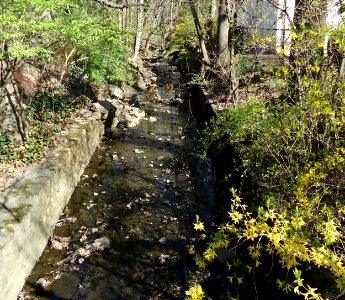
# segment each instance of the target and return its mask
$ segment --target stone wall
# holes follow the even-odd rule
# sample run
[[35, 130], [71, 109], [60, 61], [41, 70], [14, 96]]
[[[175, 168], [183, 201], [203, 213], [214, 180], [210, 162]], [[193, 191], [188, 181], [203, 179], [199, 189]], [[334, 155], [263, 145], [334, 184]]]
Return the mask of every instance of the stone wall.
[[104, 131], [104, 125], [102, 121], [100, 112], [90, 113], [87, 119], [79, 120], [75, 126], [69, 132], [61, 136], [62, 145], [51, 152], [46, 160], [36, 167], [31, 168], [12, 186], [6, 191], [4, 197], [0, 201], [0, 299], [15, 300], [25, 281], [45, 247], [52, 230], [67, 203], [92, 155], [99, 143]]

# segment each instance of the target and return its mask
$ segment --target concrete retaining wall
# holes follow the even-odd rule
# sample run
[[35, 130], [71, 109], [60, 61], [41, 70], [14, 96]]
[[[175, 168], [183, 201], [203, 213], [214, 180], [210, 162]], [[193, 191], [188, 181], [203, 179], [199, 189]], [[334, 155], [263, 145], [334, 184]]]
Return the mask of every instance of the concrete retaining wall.
[[101, 119], [101, 112], [90, 114], [89, 120], [81, 120], [67, 133], [62, 136], [62, 145], [52, 152], [45, 161], [38, 166], [31, 168], [12, 186], [6, 192], [4, 196], [0, 201], [0, 300], [15, 300], [25, 281], [45, 247], [52, 230], [59, 218], [92, 155], [99, 143], [104, 131], [104, 125]]

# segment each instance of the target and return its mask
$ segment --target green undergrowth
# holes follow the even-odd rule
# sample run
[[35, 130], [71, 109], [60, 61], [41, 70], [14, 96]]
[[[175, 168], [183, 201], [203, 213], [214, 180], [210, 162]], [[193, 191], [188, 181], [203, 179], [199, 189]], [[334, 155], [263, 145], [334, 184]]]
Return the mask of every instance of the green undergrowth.
[[[240, 169], [244, 170], [240, 180], [248, 178], [257, 185], [257, 198], [247, 197], [246, 186], [230, 181], [236, 179], [229, 174], [230, 185], [241, 187], [237, 190], [231, 189], [233, 199], [229, 199], [229, 211], [227, 221], [219, 226], [203, 253], [196, 256], [196, 264], [203, 269], [216, 259], [220, 249], [233, 251], [227, 263], [229, 285], [237, 289], [246, 276], [250, 276], [268, 262], [262, 257], [271, 257], [271, 263], [279, 264], [281, 270], [275, 277], [277, 287], [284, 292], [297, 294], [307, 299], [334, 299], [345, 292], [344, 241], [345, 201], [345, 143], [344, 139], [345, 113], [345, 97], [334, 97], [333, 92], [336, 86], [337, 95], [345, 95], [345, 88], [343, 84], [322, 82], [308, 78], [309, 89], [301, 101], [294, 103], [282, 100], [270, 103], [254, 98], [247, 102], [231, 107], [210, 122], [202, 137], [203, 149], [207, 150], [215, 142], [221, 147], [231, 146], [242, 159]], [[304, 277], [308, 269], [317, 274], [326, 274], [326, 285]], [[236, 249], [246, 250], [246, 260], [240, 264], [236, 263], [244, 254], [238, 255]], [[194, 229], [203, 231], [208, 230], [198, 218]]]
[[174, 63], [181, 68], [181, 70], [187, 74], [192, 73], [200, 69], [201, 65], [200, 63], [201, 59], [200, 55], [197, 51], [198, 44], [198, 40], [195, 32], [193, 20], [190, 15], [190, 12], [187, 12], [185, 17], [182, 16], [178, 19], [174, 33], [170, 37], [164, 56], [165, 58], [174, 59]]
[[27, 165], [32, 163], [43, 157], [43, 150], [50, 145], [53, 135], [61, 131], [63, 127], [68, 121], [70, 116], [77, 110], [81, 108], [83, 104], [65, 95], [55, 96], [50, 93], [44, 93], [44, 94], [31, 100], [26, 109], [26, 118], [28, 125], [28, 130], [29, 138], [23, 143], [19, 143], [15, 141], [9, 136], [4, 134], [0, 135], [0, 163], [12, 163], [18, 161], [20, 161]]

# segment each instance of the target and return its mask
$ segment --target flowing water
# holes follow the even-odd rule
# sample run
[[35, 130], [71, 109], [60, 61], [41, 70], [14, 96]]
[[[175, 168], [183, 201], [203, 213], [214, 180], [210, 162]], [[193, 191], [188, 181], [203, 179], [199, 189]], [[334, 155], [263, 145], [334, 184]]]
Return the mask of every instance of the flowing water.
[[202, 194], [193, 182], [188, 165], [191, 154], [191, 146], [185, 136], [189, 116], [166, 104], [150, 104], [145, 107], [147, 117], [152, 115], [158, 119], [155, 123], [145, 119], [134, 129], [118, 129], [113, 140], [104, 138], [83, 175], [42, 256], [28, 279], [20, 297], [27, 299], [182, 299], [194, 269], [194, 241], [192, 224], [195, 219], [195, 208]]

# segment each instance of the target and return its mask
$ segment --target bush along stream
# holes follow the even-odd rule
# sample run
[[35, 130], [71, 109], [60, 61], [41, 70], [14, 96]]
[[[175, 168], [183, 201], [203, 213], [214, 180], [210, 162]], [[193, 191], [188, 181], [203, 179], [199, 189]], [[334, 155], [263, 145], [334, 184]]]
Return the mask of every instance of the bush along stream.
[[158, 73], [157, 83], [152, 87], [158, 91], [155, 95], [146, 91], [137, 97], [147, 115], [136, 128], [127, 128], [122, 123], [115, 133], [113, 139], [104, 138], [86, 170], [61, 218], [57, 224], [46, 248], [19, 296], [20, 299], [183, 299], [196, 273], [194, 259], [195, 245], [202, 237], [194, 238], [193, 221], [198, 210], [202, 208], [206, 215], [208, 208], [207, 194], [213, 194], [211, 185], [200, 185], [192, 178], [189, 164], [192, 159], [189, 133], [193, 131], [187, 114], [167, 103], [176, 101], [175, 92], [169, 85], [171, 80], [178, 77], [170, 67], [158, 62], [153, 70]]

